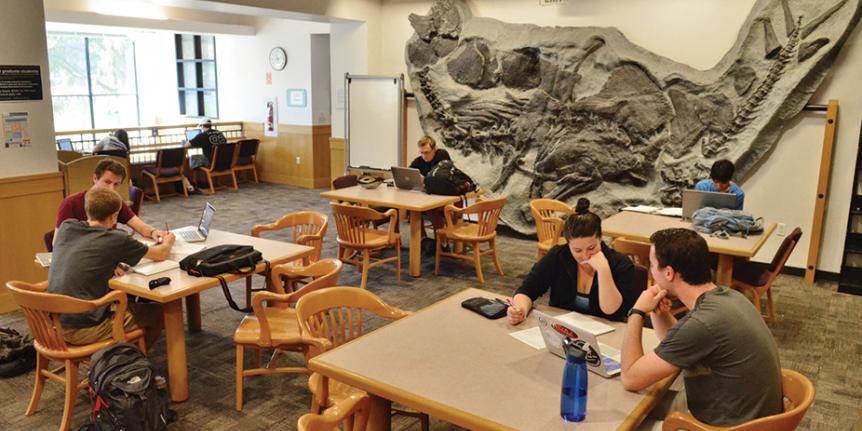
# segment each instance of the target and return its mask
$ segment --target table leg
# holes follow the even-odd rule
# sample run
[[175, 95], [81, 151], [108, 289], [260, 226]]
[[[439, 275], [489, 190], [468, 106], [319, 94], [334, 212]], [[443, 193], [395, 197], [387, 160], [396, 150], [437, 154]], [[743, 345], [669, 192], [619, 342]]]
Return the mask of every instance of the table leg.
[[201, 318], [200, 295], [196, 293], [197, 294], [190, 295], [185, 298], [186, 304], [187, 319], [190, 332], [201, 332]]
[[391, 401], [387, 399], [379, 397], [370, 393], [370, 411], [368, 425], [367, 427], [368, 431], [391, 431]]
[[421, 232], [423, 228], [422, 221], [422, 213], [419, 211], [410, 211], [410, 232], [409, 255], [409, 274], [414, 277], [418, 277], [421, 276]]
[[716, 273], [716, 284], [723, 286], [729, 287], [731, 286], [734, 257], [730, 255], [723, 254], [719, 254]]
[[182, 306], [182, 301], [178, 299], [164, 304], [165, 333], [167, 349], [167, 359], [171, 400], [175, 402], [182, 402], [188, 400], [188, 378], [187, 359], [184, 328]]

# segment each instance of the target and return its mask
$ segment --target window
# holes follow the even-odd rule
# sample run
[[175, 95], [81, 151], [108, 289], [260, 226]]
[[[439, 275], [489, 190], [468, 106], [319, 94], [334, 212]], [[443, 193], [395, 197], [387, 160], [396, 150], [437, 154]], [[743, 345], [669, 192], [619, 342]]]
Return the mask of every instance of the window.
[[124, 36], [90, 35], [51, 32], [47, 36], [55, 130], [62, 131], [92, 129], [113, 129], [140, 125], [134, 43]]
[[181, 115], [196, 117], [218, 118], [217, 84], [215, 46], [215, 37], [183, 34], [175, 34], [179, 103]]

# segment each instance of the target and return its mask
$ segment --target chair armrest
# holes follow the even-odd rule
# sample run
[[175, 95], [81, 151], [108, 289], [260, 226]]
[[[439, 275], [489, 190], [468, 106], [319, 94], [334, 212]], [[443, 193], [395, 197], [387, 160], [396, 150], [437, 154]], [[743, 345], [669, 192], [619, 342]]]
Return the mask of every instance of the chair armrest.
[[99, 298], [88, 302], [95, 306], [100, 306], [115, 302], [115, 305], [112, 326], [112, 336], [116, 342], [125, 342], [124, 319], [128, 304], [127, 295], [123, 291], [114, 290]]
[[396, 233], [395, 231], [398, 221], [398, 210], [390, 208], [383, 215], [389, 217], [388, 230], [388, 234], [389, 242], [394, 242]]
[[719, 431], [729, 428], [710, 426], [701, 422], [692, 416], [688, 414], [680, 412], [671, 412], [665, 417], [662, 429], [664, 431], [675, 431], [679, 430], [694, 431]]
[[314, 241], [319, 241], [323, 240], [323, 236], [318, 234], [305, 234], [299, 236], [296, 241], [297, 244], [304, 245], [311, 247], [314, 247]]
[[460, 218], [463, 211], [463, 209], [455, 206], [456, 205], [449, 204], [444, 207], [444, 214], [446, 226], [454, 226], [455, 224], [453, 220], [453, 216], [456, 216]]
[[262, 225], [255, 225], [251, 230], [250, 235], [254, 237], [259, 237], [261, 232], [266, 231], [274, 230], [278, 227], [278, 222], [271, 223]]

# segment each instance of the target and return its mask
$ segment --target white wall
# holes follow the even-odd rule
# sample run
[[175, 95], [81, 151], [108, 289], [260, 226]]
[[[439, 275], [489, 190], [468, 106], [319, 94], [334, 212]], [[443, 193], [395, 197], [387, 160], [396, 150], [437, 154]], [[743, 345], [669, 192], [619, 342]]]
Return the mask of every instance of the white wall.
[[0, 177], [12, 177], [57, 171], [56, 150], [48, 65], [46, 34], [44, 23], [44, 9], [41, 2], [35, 2], [28, 0], [3, 0], [0, 4], [0, 42], [0, 65], [41, 65], [43, 96], [42, 101], [0, 102], [0, 114], [12, 112], [28, 112], [31, 147], [7, 149], [0, 147]]
[[[513, 0], [472, 0], [468, 3], [474, 15], [515, 23], [531, 23], [546, 26], [610, 26], [619, 28], [633, 43], [658, 54], [700, 69], [711, 68], [735, 42], [739, 30], [755, 0], [704, 0], [695, 2], [683, 0], [579, 0], [556, 6], [541, 6], [536, 2]], [[742, 183], [747, 195], [745, 208], [772, 221], [785, 222], [789, 228], [800, 226], [804, 233], [802, 242], [791, 257], [788, 266], [803, 268], [806, 262], [823, 134], [823, 115], [804, 111], [788, 128], [772, 153], [755, 174]], [[858, 89], [858, 78], [862, 73], [862, 36], [857, 28], [843, 49], [831, 73], [812, 99], [812, 103], [826, 103], [830, 98], [840, 99], [839, 124], [821, 254], [818, 269], [839, 273], [858, 141], [862, 102]], [[408, 13], [427, 14], [431, 1], [383, 1], [381, 33], [385, 34], [380, 55], [384, 74], [406, 73], [404, 50], [406, 42], [413, 32], [407, 19]], [[422, 135], [414, 105], [410, 104], [408, 114], [408, 142], [414, 142]], [[774, 235], [754, 260], [768, 261], [782, 238]]]
[[[278, 124], [313, 125], [312, 103], [311, 52], [311, 34], [328, 33], [330, 25], [325, 23], [317, 23], [278, 19], [260, 19], [256, 36], [221, 36], [216, 39], [217, 55], [220, 117], [226, 120], [236, 120], [254, 122], [263, 122], [265, 98], [276, 97], [278, 101]], [[277, 46], [284, 48], [288, 56], [287, 66], [282, 71], [275, 71], [270, 67], [268, 59], [270, 50]], [[288, 88], [306, 90], [309, 102], [305, 108], [287, 107], [286, 92]], [[272, 84], [266, 84], [266, 72], [272, 73]]]
[[311, 34], [311, 53], [311, 93], [308, 100], [312, 110], [312, 121], [314, 125], [321, 124], [329, 125], [331, 117], [331, 97], [330, 86], [331, 82], [330, 67], [330, 39], [329, 34]]
[[345, 137], [345, 73], [356, 74], [369, 74], [368, 55], [369, 48], [367, 24], [359, 22], [341, 22], [331, 24], [330, 42], [331, 68], [332, 137]]

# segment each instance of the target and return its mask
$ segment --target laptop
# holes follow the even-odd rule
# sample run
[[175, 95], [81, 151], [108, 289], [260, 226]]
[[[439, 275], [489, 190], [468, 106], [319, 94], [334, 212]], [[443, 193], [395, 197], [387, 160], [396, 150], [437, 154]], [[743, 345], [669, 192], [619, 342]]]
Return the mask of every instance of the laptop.
[[407, 168], [392, 166], [391, 171], [396, 187], [400, 189], [409, 190], [422, 190], [424, 180], [419, 170], [414, 168]]
[[707, 206], [719, 209], [725, 208], [732, 209], [736, 209], [737, 205], [737, 199], [735, 194], [731, 193], [723, 193], [693, 190], [689, 189], [682, 192], [682, 218], [690, 220], [695, 211]]
[[614, 348], [598, 342], [594, 333], [582, 327], [570, 322], [565, 322], [541, 311], [535, 310], [533, 312], [537, 317], [541, 334], [548, 351], [560, 357], [565, 359], [562, 342], [565, 337], [575, 339], [578, 345], [589, 349], [586, 358], [587, 366], [589, 370], [607, 379], [621, 373], [620, 352]]
[[58, 150], [65, 151], [74, 151], [72, 140], [69, 138], [61, 138], [56, 140], [56, 145], [57, 143]]
[[204, 241], [207, 239], [213, 217], [216, 209], [208, 202], [207, 202], [204, 207], [200, 221], [198, 226], [186, 226], [172, 231], [176, 236], [178, 238], [187, 242], [197, 242]]
[[196, 137], [197, 135], [201, 133], [201, 129], [190, 129], [185, 131], [186, 141], [190, 141]]

